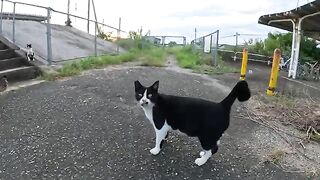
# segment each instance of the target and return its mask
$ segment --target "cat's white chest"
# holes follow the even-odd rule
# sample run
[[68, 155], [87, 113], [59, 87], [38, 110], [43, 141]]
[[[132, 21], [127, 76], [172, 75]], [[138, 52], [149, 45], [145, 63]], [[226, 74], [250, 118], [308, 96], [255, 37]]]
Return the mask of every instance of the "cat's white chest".
[[153, 124], [154, 124], [153, 119], [153, 108], [151, 107], [146, 107], [148, 108], [143, 108], [145, 114], [148, 120]]

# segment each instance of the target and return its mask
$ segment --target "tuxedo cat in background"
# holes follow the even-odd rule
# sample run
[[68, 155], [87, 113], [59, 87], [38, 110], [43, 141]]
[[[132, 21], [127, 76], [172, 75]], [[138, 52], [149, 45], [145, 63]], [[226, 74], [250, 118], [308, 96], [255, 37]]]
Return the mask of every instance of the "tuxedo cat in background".
[[26, 53], [26, 54], [28, 61], [34, 61], [34, 52], [31, 44], [27, 44], [26, 51], [25, 49]]
[[160, 151], [162, 142], [165, 138], [169, 130], [178, 130], [192, 137], [197, 137], [199, 140], [203, 149], [200, 153], [200, 158], [195, 159], [195, 163], [199, 166], [203, 165], [210, 157], [218, 151], [219, 140], [222, 135], [229, 125], [231, 108], [236, 98], [241, 102], [246, 101], [250, 98], [250, 91], [246, 81], [239, 81], [234, 87], [228, 96], [218, 103], [196, 98], [167, 95], [158, 93], [159, 81], [156, 81], [152, 86], [148, 87], [143, 86], [139, 81], [134, 81], [135, 89], [135, 97], [144, 111], [145, 114], [155, 129], [156, 139], [155, 147], [150, 150], [153, 155], [157, 155]]

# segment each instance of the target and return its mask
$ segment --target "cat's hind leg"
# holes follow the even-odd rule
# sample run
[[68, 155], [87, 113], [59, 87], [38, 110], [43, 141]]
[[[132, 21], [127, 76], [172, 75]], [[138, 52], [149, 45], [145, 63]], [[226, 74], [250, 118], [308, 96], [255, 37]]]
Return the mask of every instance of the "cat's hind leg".
[[204, 150], [200, 152], [200, 158], [197, 158], [195, 161], [195, 163], [199, 166], [200, 166], [206, 163], [209, 158], [218, 151], [218, 146], [220, 142], [219, 140], [212, 143], [211, 139], [209, 138], [199, 138], [201, 145]]

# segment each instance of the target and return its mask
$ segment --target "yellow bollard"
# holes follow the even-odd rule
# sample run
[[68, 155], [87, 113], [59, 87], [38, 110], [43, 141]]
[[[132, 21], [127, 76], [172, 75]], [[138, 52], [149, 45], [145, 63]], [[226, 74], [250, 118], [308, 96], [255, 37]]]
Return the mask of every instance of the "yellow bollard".
[[240, 80], [245, 80], [246, 73], [247, 69], [248, 55], [248, 51], [245, 47], [243, 50], [242, 63], [241, 69]]
[[273, 58], [272, 68], [270, 77], [269, 86], [267, 90], [267, 95], [271, 96], [275, 95], [275, 89], [277, 85], [277, 81], [279, 69], [279, 65], [280, 61], [281, 53], [280, 49], [276, 48], [278, 49], [275, 49], [274, 53]]

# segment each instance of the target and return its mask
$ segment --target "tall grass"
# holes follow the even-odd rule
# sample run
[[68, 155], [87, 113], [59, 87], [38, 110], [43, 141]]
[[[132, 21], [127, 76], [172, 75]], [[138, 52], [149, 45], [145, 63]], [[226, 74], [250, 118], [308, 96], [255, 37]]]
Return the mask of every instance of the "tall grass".
[[184, 47], [173, 47], [168, 49], [168, 53], [175, 55], [176, 58], [178, 62], [178, 65], [183, 68], [187, 68], [192, 69], [197, 65], [201, 64], [201, 59], [199, 54], [192, 51], [192, 47], [191, 46], [188, 46]]
[[162, 48], [150, 48], [152, 49], [144, 50], [141, 53], [142, 64], [140, 65], [147, 66], [154, 66], [161, 67], [165, 65], [165, 63], [167, 55], [166, 51]]
[[231, 73], [235, 73], [239, 72], [239, 70], [235, 68], [227, 66], [221, 59], [221, 57], [218, 58], [217, 62], [217, 66], [213, 66], [212, 63], [212, 55], [210, 54], [206, 54], [194, 51], [193, 51], [191, 46], [188, 46], [184, 47], [176, 47], [168, 49], [168, 53], [175, 55], [178, 62], [178, 65], [183, 68], [188, 68], [194, 70], [194, 72], [208, 74], [216, 74]]
[[113, 56], [111, 55], [107, 55], [95, 57], [90, 57], [77, 60], [71, 63], [64, 64], [56, 73], [44, 73], [42, 78], [48, 80], [52, 80], [64, 77], [78, 75], [83, 71], [93, 69], [103, 68], [109, 65], [121, 64], [121, 63], [133, 61], [139, 61], [144, 66], [155, 66], [160, 67], [165, 66], [166, 57], [169, 53], [175, 55], [179, 66], [183, 68], [187, 68], [192, 69], [196, 72], [200, 73], [213, 74], [217, 74], [233, 72], [237, 72], [239, 70], [225, 66], [223, 62], [219, 60], [218, 66], [214, 67], [211, 64], [212, 59], [212, 55], [204, 54], [192, 51], [192, 46], [163, 48], [157, 47], [147, 42], [140, 39], [137, 40], [127, 39], [116, 42], [124, 47], [129, 48], [128, 52]]
[[121, 64], [122, 63], [134, 61], [141, 61], [141, 64], [145, 66], [160, 66], [158, 67], [164, 66], [166, 57], [166, 53], [164, 49], [151, 47], [151, 48], [141, 50], [136, 48], [132, 49], [125, 53], [118, 55], [114, 56], [110, 55], [106, 55], [95, 57], [90, 57], [77, 60], [71, 63], [65, 63], [62, 67], [58, 69], [56, 73], [45, 73], [42, 75], [42, 79], [49, 80], [54, 80], [60, 78], [77, 75], [81, 74], [81, 72], [86, 70], [93, 69], [103, 68], [109, 65]]

